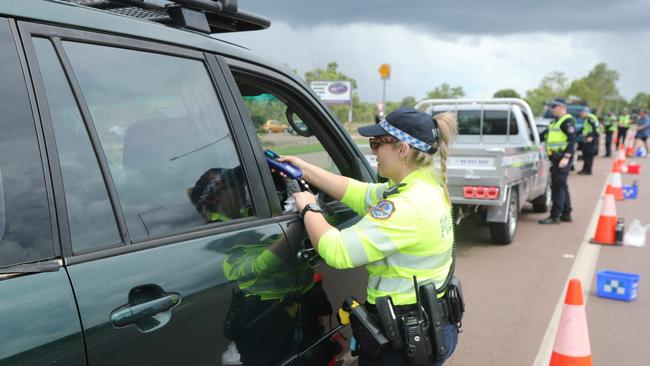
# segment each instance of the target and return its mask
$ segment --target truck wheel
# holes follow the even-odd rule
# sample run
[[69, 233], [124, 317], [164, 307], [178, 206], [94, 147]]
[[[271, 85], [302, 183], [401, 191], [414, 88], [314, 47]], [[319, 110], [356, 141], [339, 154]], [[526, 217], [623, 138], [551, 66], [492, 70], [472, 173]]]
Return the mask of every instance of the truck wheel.
[[489, 223], [490, 227], [490, 233], [492, 241], [499, 244], [510, 244], [514, 238], [518, 221], [518, 195], [517, 190], [513, 188], [510, 194], [510, 199], [508, 205], [508, 210], [507, 221], [504, 223], [493, 222]]
[[549, 211], [552, 204], [551, 185], [549, 181], [545, 190], [544, 194], [536, 198], [531, 202], [533, 206], [533, 211], [537, 213], [544, 213]]

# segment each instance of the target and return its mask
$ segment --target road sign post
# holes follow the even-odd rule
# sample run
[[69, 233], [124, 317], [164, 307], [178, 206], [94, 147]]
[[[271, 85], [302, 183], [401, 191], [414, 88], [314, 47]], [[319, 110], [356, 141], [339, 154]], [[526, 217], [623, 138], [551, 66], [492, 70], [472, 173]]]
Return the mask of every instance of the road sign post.
[[391, 72], [391, 68], [389, 64], [385, 63], [381, 64], [378, 70], [383, 83], [382, 92], [382, 104], [385, 105], [386, 99], [386, 81], [391, 78], [390, 77]]

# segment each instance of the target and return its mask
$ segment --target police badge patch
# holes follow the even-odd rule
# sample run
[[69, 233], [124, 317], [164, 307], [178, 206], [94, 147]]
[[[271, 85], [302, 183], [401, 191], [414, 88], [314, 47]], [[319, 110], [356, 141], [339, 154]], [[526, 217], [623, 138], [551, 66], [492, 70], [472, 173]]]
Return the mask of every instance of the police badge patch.
[[370, 213], [373, 218], [380, 219], [386, 219], [390, 217], [395, 210], [394, 203], [388, 200], [379, 201], [371, 210]]

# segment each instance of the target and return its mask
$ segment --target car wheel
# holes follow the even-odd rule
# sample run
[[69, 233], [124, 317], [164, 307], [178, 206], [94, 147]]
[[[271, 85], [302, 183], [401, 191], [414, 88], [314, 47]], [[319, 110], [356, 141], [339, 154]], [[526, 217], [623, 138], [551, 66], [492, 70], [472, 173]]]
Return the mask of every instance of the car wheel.
[[550, 179], [546, 187], [544, 194], [538, 197], [531, 202], [533, 206], [533, 211], [537, 213], [543, 213], [547, 212], [551, 209], [552, 203], [552, 199], [551, 184]]
[[510, 244], [514, 238], [518, 222], [519, 207], [518, 206], [518, 194], [516, 188], [511, 188], [510, 197], [508, 207], [507, 221], [504, 223], [495, 222], [489, 223], [490, 229], [490, 234], [492, 241], [498, 244]]

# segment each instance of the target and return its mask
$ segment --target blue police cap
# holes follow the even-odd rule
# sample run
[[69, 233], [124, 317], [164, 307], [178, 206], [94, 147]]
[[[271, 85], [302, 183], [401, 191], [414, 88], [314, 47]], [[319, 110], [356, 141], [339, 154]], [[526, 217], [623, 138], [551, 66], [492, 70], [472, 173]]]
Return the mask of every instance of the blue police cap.
[[548, 103], [548, 104], [550, 107], [561, 106], [567, 106], [566, 100], [562, 98], [555, 98]]
[[433, 154], [437, 151], [438, 143], [438, 134], [437, 125], [434, 119], [429, 115], [416, 109], [406, 107], [397, 109], [386, 116], [386, 118], [373, 125], [360, 127], [358, 131], [361, 136], [368, 137], [374, 137], [386, 135], [391, 135], [401, 141], [407, 142], [408, 144], [421, 151]]

